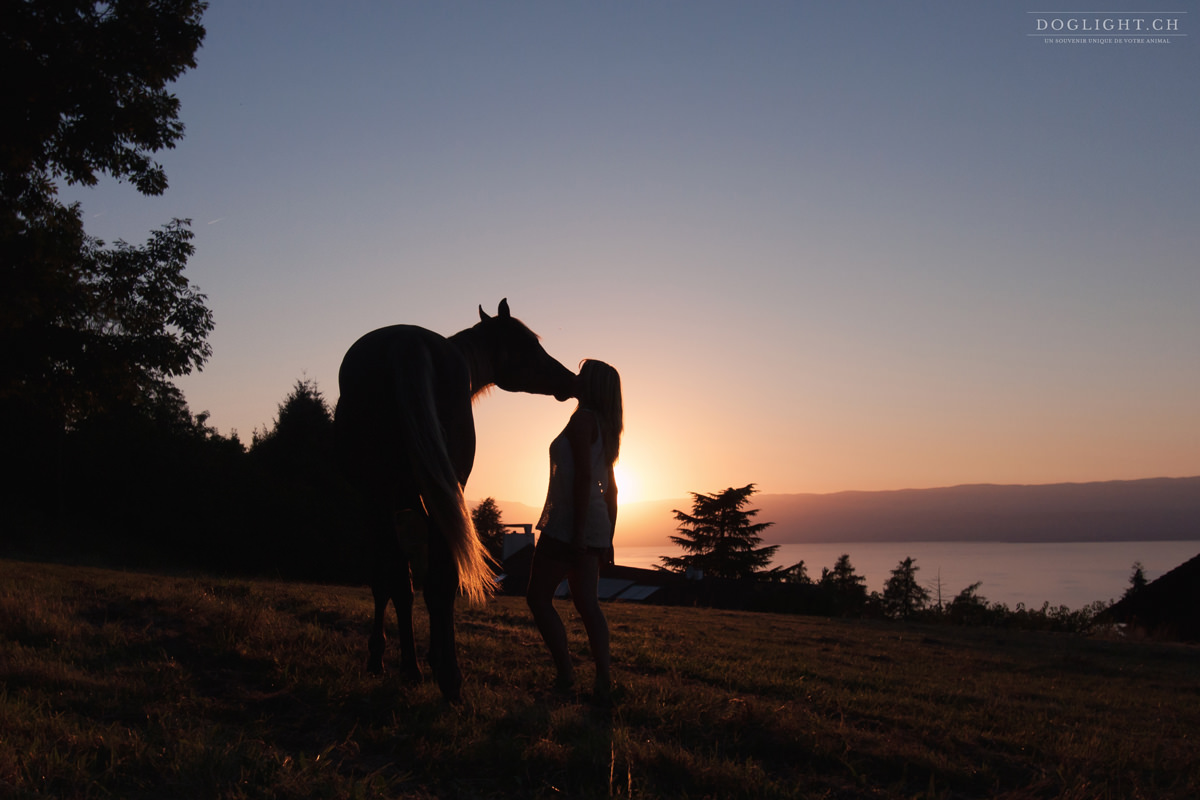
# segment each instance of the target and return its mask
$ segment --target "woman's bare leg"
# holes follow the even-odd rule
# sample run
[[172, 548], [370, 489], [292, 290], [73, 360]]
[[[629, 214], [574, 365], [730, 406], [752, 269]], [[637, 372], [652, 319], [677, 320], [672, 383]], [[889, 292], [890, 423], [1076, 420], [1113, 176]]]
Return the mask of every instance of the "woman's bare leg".
[[600, 607], [598, 596], [599, 559], [596, 555], [589, 553], [580, 557], [567, 576], [573, 601], [585, 628], [596, 667], [596, 692], [607, 692], [611, 682], [610, 669], [611, 664], [609, 630], [606, 619]]
[[574, 684], [574, 671], [569, 652], [567, 636], [564, 625], [553, 604], [554, 592], [568, 571], [570, 565], [544, 556], [540, 557], [535, 550], [526, 598], [538, 629], [551, 655], [557, 670], [556, 685], [563, 689]]

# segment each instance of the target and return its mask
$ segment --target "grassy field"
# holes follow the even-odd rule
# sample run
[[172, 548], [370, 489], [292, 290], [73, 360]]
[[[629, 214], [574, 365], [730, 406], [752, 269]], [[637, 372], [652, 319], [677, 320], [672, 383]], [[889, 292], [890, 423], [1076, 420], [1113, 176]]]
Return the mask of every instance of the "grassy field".
[[[368, 676], [363, 668], [370, 595], [365, 589], [168, 576], [0, 560], [0, 797], [123, 798], [522, 797], [1179, 798], [1200, 796], [1200, 651], [1195, 647], [980, 629], [916, 626], [624, 604], [606, 605], [613, 633], [614, 665], [624, 696], [611, 711], [551, 691], [552, 669], [521, 598], [498, 598], [482, 608], [460, 608], [459, 641], [467, 681], [462, 705], [447, 706], [430, 680], [416, 686]], [[584, 687], [592, 675], [582, 629], [563, 606]]]

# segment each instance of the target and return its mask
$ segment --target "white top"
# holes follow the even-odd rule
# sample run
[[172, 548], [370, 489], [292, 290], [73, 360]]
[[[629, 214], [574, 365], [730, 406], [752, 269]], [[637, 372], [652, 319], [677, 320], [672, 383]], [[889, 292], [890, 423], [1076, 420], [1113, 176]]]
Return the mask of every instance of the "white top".
[[[549, 450], [550, 458], [550, 477], [547, 499], [537, 526], [542, 534], [567, 543], [573, 542], [574, 503], [574, 461], [572, 447], [564, 429], [551, 443]], [[608, 491], [609, 467], [605, 459], [602, 434], [597, 425], [597, 436], [590, 449], [591, 481], [587, 512], [584, 521], [583, 542], [586, 547], [609, 548], [612, 544], [613, 529], [605, 496]]]

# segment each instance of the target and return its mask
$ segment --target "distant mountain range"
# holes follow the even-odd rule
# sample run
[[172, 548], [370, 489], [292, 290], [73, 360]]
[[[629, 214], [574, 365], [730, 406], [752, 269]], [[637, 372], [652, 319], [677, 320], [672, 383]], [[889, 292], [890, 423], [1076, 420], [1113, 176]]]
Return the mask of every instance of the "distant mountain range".
[[[1040, 485], [967, 485], [943, 488], [869, 492], [850, 491], [830, 494], [762, 494], [751, 497], [751, 507], [761, 510], [755, 520], [775, 523], [763, 533], [766, 544], [825, 542], [928, 541], [985, 541], [1030, 542], [1200, 540], [1200, 477]], [[673, 509], [691, 510], [691, 497], [672, 500], [648, 501], [622, 506], [618, 526], [620, 541], [631, 546], [660, 544], [676, 531]], [[540, 510], [522, 504], [497, 501], [505, 522], [535, 523]]]

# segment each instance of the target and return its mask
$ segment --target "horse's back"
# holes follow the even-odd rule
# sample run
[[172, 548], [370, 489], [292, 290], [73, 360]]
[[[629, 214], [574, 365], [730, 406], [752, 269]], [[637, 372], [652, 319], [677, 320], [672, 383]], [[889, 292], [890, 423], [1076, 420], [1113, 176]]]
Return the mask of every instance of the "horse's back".
[[378, 478], [380, 469], [404, 469], [404, 454], [408, 444], [400, 414], [426, 401], [434, 404], [433, 413], [447, 423], [447, 409], [455, 409], [454, 416], [460, 416], [464, 401], [469, 410], [470, 380], [468, 367], [462, 355], [446, 337], [422, 327], [411, 325], [394, 325], [371, 331], [358, 339], [344, 356], [339, 372], [339, 397], [335, 414], [335, 424], [340, 462], [351, 474], [367, 472], [362, 477]]
[[342, 396], [364, 389], [373, 390], [381, 383], [393, 380], [406, 369], [406, 365], [425, 352], [431, 359], [452, 357], [452, 348], [445, 337], [422, 327], [410, 325], [394, 325], [371, 331], [358, 339], [348, 350], [343, 359], [339, 372], [339, 388]]

